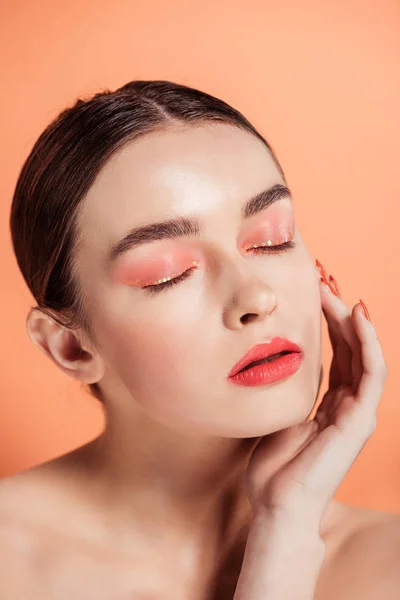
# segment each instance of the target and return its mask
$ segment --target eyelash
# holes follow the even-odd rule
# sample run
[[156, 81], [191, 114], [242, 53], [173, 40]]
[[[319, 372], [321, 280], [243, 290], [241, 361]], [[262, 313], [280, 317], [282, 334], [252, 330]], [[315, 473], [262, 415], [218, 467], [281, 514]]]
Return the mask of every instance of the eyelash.
[[[157, 293], [167, 288], [177, 284], [184, 280], [188, 278], [195, 269], [198, 267], [196, 266], [190, 268], [185, 271], [180, 275], [175, 278], [165, 282], [159, 284], [146, 286], [142, 287], [141, 289], [145, 290], [146, 293], [151, 294]], [[284, 243], [273, 246], [260, 246], [256, 248], [250, 248], [254, 254], [264, 254], [282, 252], [288, 251], [296, 246], [295, 242], [290, 241]]]

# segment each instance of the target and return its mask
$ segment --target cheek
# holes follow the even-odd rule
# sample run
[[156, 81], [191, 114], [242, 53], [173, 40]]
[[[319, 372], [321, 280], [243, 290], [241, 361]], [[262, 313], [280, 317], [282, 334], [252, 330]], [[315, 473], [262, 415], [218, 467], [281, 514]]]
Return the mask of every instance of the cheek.
[[[182, 312], [174, 318], [168, 311], [168, 318], [164, 318], [161, 314], [146, 314], [142, 312], [139, 319], [126, 315], [125, 319], [118, 318], [113, 321], [104, 319], [98, 327], [101, 337], [100, 341], [105, 359], [127, 387], [138, 402], [144, 401], [149, 404], [167, 401], [176, 394], [179, 389], [179, 384], [188, 372], [187, 361], [193, 353], [193, 339], [199, 336], [199, 331], [194, 332], [193, 328], [198, 320], [191, 323], [185, 322], [185, 316]], [[186, 320], [191, 318], [186, 314]]]
[[316, 327], [320, 327], [321, 313], [321, 297], [319, 284], [319, 280], [314, 275], [314, 271], [306, 273], [308, 274], [303, 278], [303, 285], [297, 285], [297, 297], [296, 302], [298, 306], [302, 308], [303, 312], [307, 317], [308, 322]]
[[[114, 316], [114, 323], [109, 317], [103, 321], [101, 332], [102, 339], [106, 344], [104, 351], [105, 360], [128, 391], [133, 400], [149, 415], [156, 420], [175, 427], [180, 424], [186, 427], [199, 420], [208, 421], [211, 415], [209, 401], [204, 402], [204, 395], [209, 399], [216, 390], [213, 384], [210, 390], [210, 375], [208, 379], [204, 374], [215, 370], [213, 353], [221, 339], [210, 321], [210, 315], [198, 306], [196, 311], [192, 306], [181, 305], [172, 310], [141, 310], [140, 316], [126, 315], [124, 321], [119, 310]], [[219, 367], [215, 382], [216, 386], [221, 378]], [[211, 341], [212, 337], [216, 340], [215, 344]]]
[[319, 279], [320, 279], [313, 260], [308, 253], [302, 253], [298, 261], [291, 266], [290, 271], [285, 278], [286, 290], [292, 307], [298, 315], [301, 323], [305, 331], [310, 331], [310, 336], [305, 335], [305, 340], [312, 336], [314, 340], [319, 334], [321, 327], [321, 296]]
[[304, 338], [309, 348], [310, 355], [313, 359], [313, 363], [316, 368], [319, 364], [321, 354], [322, 312], [321, 297], [319, 281], [319, 277], [314, 277], [314, 269], [303, 279], [305, 284], [301, 294], [299, 294], [297, 302], [299, 307], [302, 311], [304, 318], [303, 324]]
[[[174, 427], [181, 423], [189, 425], [192, 420], [196, 420], [196, 413], [200, 403], [193, 404], [193, 399], [204, 384], [204, 370], [202, 365], [195, 361], [196, 351], [193, 347], [193, 338], [182, 334], [182, 329], [176, 330], [170, 325], [163, 328], [135, 328], [135, 332], [122, 331], [114, 339], [114, 361], [113, 368], [136, 403], [155, 420]], [[197, 377], [201, 373], [201, 382]]]
[[152, 371], [160, 371], [171, 347], [175, 344], [171, 329], [164, 331], [161, 318], [156, 322], [143, 316], [140, 321], [128, 318], [124, 320], [120, 319], [116, 322], [103, 322], [101, 326], [101, 334], [106, 344], [105, 350], [107, 354], [107, 358], [115, 365], [117, 370], [121, 369], [126, 373], [136, 373], [145, 375], [148, 368]]

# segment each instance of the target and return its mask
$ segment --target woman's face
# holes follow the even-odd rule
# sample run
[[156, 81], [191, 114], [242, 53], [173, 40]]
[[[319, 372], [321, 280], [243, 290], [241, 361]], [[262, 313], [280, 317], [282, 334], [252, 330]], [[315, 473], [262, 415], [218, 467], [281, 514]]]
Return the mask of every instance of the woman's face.
[[[96, 178], [83, 204], [79, 228], [85, 233], [77, 257], [79, 283], [84, 292], [96, 341], [96, 349], [105, 367], [104, 384], [109, 376], [127, 391], [126, 401], [136, 403], [156, 421], [183, 432], [228, 437], [252, 437], [264, 435], [307, 419], [315, 403], [321, 366], [321, 307], [318, 272], [294, 222], [294, 207], [290, 197], [281, 192], [279, 200], [267, 206], [258, 201], [259, 212], [243, 215], [244, 205], [254, 196], [275, 186], [284, 186], [284, 181], [266, 146], [253, 135], [238, 128], [223, 123], [173, 129], [150, 134], [126, 146], [111, 158]], [[227, 376], [233, 366], [251, 347], [277, 336], [287, 338], [302, 347], [304, 357], [300, 367], [293, 375], [273, 384], [251, 387], [235, 385]], [[143, 235], [132, 236], [136, 245], [120, 244], [121, 253], [110, 250], [133, 229], [179, 217], [197, 220], [199, 231], [184, 236], [150, 240]], [[271, 241], [275, 245], [291, 239], [296, 246], [283, 251], [263, 253], [249, 247]], [[178, 276], [189, 270], [189, 276], [174, 285], [144, 289], [164, 278]], [[158, 236], [168, 229], [155, 226], [147, 231]]]

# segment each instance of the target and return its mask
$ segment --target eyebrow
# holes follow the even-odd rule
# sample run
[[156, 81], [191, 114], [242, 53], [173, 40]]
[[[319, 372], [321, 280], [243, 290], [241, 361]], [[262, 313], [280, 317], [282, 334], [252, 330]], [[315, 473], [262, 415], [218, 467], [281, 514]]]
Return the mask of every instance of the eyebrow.
[[[194, 216], [178, 216], [178, 217], [133, 228], [120, 240], [116, 244], [112, 245], [108, 253], [109, 261], [113, 262], [120, 256], [130, 250], [141, 245], [157, 241], [168, 239], [174, 239], [183, 237], [198, 236], [202, 233], [203, 229], [199, 221]], [[274, 203], [284, 198], [292, 199], [290, 189], [285, 185], [277, 184], [269, 188], [258, 193], [247, 200], [241, 209], [241, 218], [245, 220], [265, 210]]]

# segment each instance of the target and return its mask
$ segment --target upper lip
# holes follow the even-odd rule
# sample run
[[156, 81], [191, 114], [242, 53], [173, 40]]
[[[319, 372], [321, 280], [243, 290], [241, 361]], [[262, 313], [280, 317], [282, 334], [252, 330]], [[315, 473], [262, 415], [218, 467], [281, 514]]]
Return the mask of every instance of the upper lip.
[[255, 361], [266, 358], [271, 355], [284, 351], [291, 352], [302, 352], [301, 348], [295, 343], [280, 337], [276, 337], [267, 342], [257, 344], [248, 351], [234, 366], [227, 377], [232, 377], [238, 373], [242, 369]]

